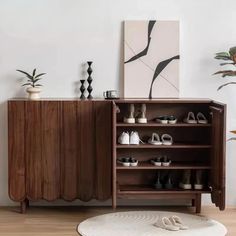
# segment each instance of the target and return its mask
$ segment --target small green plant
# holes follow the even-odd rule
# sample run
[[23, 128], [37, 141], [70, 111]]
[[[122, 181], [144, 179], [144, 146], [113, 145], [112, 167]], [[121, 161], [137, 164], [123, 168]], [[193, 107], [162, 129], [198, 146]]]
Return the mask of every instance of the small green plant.
[[38, 87], [43, 86], [37, 82], [42, 79], [41, 77], [47, 73], [44, 73], [36, 74], [36, 69], [34, 69], [32, 73], [33, 74], [30, 74], [26, 72], [21, 70], [16, 70], [19, 72], [25, 75], [27, 79], [27, 83], [25, 83], [21, 86], [25, 86]]
[[[216, 53], [215, 59], [219, 60], [223, 60], [227, 62], [220, 63], [221, 66], [229, 65], [236, 66], [236, 47], [233, 47], [229, 49], [229, 52], [224, 52]], [[214, 75], [222, 74], [220, 75], [223, 77], [232, 77], [236, 76], [236, 70], [224, 70], [214, 73]], [[226, 86], [233, 84], [236, 84], [236, 82], [228, 82], [219, 86], [217, 90], [219, 90]]]

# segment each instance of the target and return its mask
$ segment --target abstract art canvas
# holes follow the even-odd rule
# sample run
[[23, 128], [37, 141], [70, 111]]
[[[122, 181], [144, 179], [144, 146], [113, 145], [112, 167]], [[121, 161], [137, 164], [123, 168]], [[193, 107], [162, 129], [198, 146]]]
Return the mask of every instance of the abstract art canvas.
[[179, 95], [179, 22], [178, 21], [125, 21], [124, 44], [124, 98], [171, 98], [180, 96]]

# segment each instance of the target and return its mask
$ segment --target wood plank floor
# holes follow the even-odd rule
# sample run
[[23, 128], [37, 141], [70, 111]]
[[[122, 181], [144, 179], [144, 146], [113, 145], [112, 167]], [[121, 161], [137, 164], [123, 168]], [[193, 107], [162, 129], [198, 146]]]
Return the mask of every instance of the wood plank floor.
[[[77, 224], [90, 217], [111, 212], [113, 212], [110, 207], [30, 207], [26, 214], [18, 214], [18, 208], [7, 207], [5, 208], [0, 208], [0, 236], [64, 236], [78, 236], [76, 229]], [[229, 208], [222, 212], [213, 207], [203, 207], [201, 215], [205, 215], [221, 222], [227, 227], [229, 236], [236, 236], [236, 208]], [[117, 211], [136, 210], [162, 210], [193, 213], [193, 209], [180, 207], [141, 207], [119, 207]]]

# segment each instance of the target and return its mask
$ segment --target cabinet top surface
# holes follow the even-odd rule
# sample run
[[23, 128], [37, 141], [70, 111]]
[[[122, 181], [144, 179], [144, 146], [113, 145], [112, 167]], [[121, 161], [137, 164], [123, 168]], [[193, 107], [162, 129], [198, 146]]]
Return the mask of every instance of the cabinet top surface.
[[204, 98], [164, 98], [153, 99], [135, 98], [131, 98], [111, 99], [105, 99], [101, 98], [89, 99], [69, 98], [43, 98], [36, 100], [30, 100], [26, 98], [12, 98], [7, 101], [85, 101], [83, 102], [90, 101], [113, 101], [116, 103], [138, 103], [142, 102], [149, 103], [157, 103], [155, 102], [162, 103], [205, 103], [209, 103], [213, 102], [213, 100]]

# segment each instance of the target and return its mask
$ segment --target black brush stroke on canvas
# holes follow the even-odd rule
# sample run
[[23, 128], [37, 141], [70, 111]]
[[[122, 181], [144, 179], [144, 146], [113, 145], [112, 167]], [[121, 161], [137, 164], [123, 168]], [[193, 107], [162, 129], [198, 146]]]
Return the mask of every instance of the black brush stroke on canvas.
[[175, 56], [166, 60], [163, 61], [158, 64], [154, 73], [150, 88], [149, 97], [149, 99], [152, 99], [152, 92], [153, 84], [156, 79], [161, 72], [165, 69], [168, 64], [172, 61], [180, 58], [180, 56], [178, 55], [176, 56]]
[[149, 47], [151, 40], [151, 36], [150, 36], [155, 23], [157, 22], [155, 21], [149, 21], [148, 28], [148, 40], [147, 45], [144, 50], [134, 56], [127, 61], [126, 60], [125, 64], [136, 60], [139, 58], [144, 56], [147, 55]]

